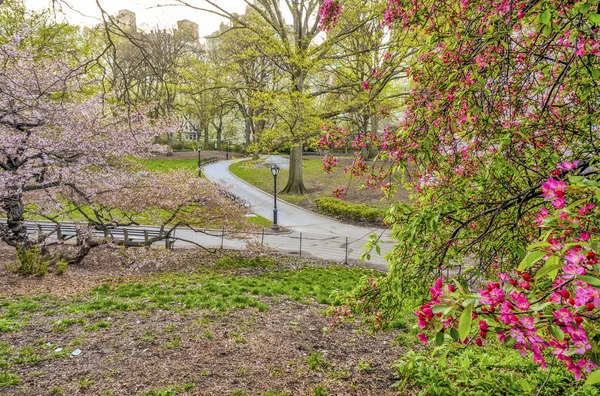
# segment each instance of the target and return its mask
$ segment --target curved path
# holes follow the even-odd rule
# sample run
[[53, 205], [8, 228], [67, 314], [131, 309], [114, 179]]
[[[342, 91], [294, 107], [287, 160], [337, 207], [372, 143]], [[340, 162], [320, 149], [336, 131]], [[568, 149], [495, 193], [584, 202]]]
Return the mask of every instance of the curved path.
[[[382, 236], [381, 254], [383, 255], [391, 249], [392, 244], [389, 238], [389, 232], [382, 229], [362, 227], [345, 224], [328, 217], [317, 214], [279, 200], [278, 201], [278, 224], [292, 231], [288, 238], [298, 238], [301, 232], [305, 241], [302, 251], [321, 258], [335, 260], [344, 260], [346, 252], [344, 248], [345, 244], [349, 244], [348, 260], [357, 260], [362, 250], [362, 246], [367, 242], [369, 235], [375, 233]], [[203, 167], [203, 173], [211, 181], [228, 187], [232, 193], [248, 202], [251, 206], [251, 211], [268, 219], [273, 219], [273, 196], [241, 180], [228, 171], [228, 166], [237, 161], [222, 161]], [[386, 267], [386, 261], [373, 252], [371, 258], [368, 262], [380, 268]], [[272, 156], [278, 164], [282, 163], [282, 157]]]

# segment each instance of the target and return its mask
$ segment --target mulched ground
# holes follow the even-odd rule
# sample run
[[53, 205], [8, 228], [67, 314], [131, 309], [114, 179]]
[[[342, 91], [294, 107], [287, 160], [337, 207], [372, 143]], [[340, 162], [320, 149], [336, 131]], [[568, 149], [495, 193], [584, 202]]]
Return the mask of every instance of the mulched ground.
[[[322, 312], [325, 306], [264, 298], [270, 308], [264, 312], [253, 309], [234, 310], [224, 314], [203, 310], [191, 310], [180, 313], [160, 310], [116, 313], [110, 317], [89, 317], [89, 322], [110, 321], [111, 326], [92, 332], [85, 331], [79, 326], [71, 326], [64, 333], [52, 331], [52, 324], [58, 317], [37, 315], [31, 319], [28, 326], [17, 332], [0, 333], [0, 340], [18, 348], [30, 345], [74, 345], [82, 351], [80, 355], [42, 361], [36, 365], [15, 365], [9, 370], [21, 377], [21, 385], [0, 390], [8, 394], [44, 395], [48, 394], [85, 395], [108, 394], [123, 395], [173, 387], [176, 392], [164, 394], [214, 395], [245, 394], [264, 394], [268, 391], [286, 391], [291, 395], [312, 395], [316, 386], [324, 387], [330, 395], [380, 395], [395, 394], [393, 370], [389, 366], [403, 352], [394, 342], [395, 333], [370, 335], [359, 323], [346, 324], [323, 333], [329, 322]], [[0, 247], [0, 293], [5, 296], [51, 294], [63, 297], [81, 294], [110, 280], [164, 271], [193, 272], [201, 262], [209, 266], [215, 257], [195, 251], [178, 251], [162, 260], [161, 266], [136, 264], [124, 265], [113, 251], [99, 250], [77, 268], [71, 268], [62, 276], [49, 274], [42, 278], [25, 278], [10, 274], [4, 267], [15, 259], [13, 253], [5, 247]], [[320, 352], [330, 367], [313, 370], [307, 366], [306, 357], [314, 352]], [[281, 267], [293, 268], [299, 264], [296, 259], [281, 260]], [[359, 361], [367, 362], [372, 370], [360, 370]], [[321, 262], [307, 260], [301, 264], [325, 265]]]

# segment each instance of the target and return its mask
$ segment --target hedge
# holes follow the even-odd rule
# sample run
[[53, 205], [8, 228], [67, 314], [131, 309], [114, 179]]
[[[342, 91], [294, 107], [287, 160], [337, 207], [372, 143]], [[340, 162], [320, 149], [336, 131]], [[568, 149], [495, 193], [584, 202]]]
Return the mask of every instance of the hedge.
[[314, 201], [317, 207], [318, 212], [327, 215], [333, 216], [338, 218], [370, 223], [381, 222], [385, 215], [386, 210], [362, 204], [357, 204], [344, 201], [331, 197], [324, 197], [322, 198], [316, 198]]

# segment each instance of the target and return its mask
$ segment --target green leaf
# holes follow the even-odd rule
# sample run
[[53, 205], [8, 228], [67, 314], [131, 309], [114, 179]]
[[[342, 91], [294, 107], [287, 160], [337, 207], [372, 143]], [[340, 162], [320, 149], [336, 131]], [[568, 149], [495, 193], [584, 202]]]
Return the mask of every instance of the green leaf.
[[435, 341], [438, 346], [442, 346], [444, 342], [444, 333], [440, 331], [436, 335], [436, 339]]
[[466, 339], [470, 333], [472, 321], [472, 310], [473, 304], [469, 303], [461, 315], [459, 322], [459, 329], [458, 327], [459, 338], [462, 340]]
[[458, 341], [459, 337], [459, 334], [456, 328], [452, 327], [450, 330], [450, 334], [451, 338], [455, 341]]
[[564, 334], [561, 329], [557, 326], [553, 325], [549, 325], [548, 329], [550, 333], [554, 338], [560, 342], [561, 341], [564, 339]]
[[518, 268], [521, 271], [531, 266], [543, 258], [546, 254], [545, 252], [539, 251], [535, 251], [530, 253], [523, 259]]
[[540, 20], [542, 23], [547, 25], [549, 23], [551, 18], [551, 14], [550, 10], [546, 9], [540, 16]]
[[596, 25], [600, 25], [600, 14], [596, 13], [592, 13], [594, 14], [590, 14], [589, 19], [592, 23]]
[[578, 11], [582, 14], [586, 14], [589, 10], [589, 4], [586, 3], [579, 6]]
[[505, 347], [510, 348], [511, 348], [516, 344], [516, 340], [514, 338], [510, 337], [506, 337], [506, 338], [503, 343]]
[[586, 382], [585, 381], [584, 385], [592, 385], [597, 383], [600, 382], [600, 370], [597, 370], [588, 375]]
[[553, 255], [549, 257], [546, 261], [545, 265], [538, 271], [534, 279], [538, 279], [542, 277], [547, 274], [548, 274], [562, 266], [558, 257]]
[[552, 245], [548, 242], [544, 241], [540, 241], [527, 246], [527, 250], [531, 250], [542, 247], [549, 247]]
[[443, 305], [439, 304], [441, 305], [436, 305], [431, 307], [431, 309], [433, 313], [437, 313], [441, 312], [446, 313], [451, 309], [451, 307], [447, 305]]
[[523, 378], [516, 382], [521, 386], [521, 387], [525, 393], [529, 393], [533, 390], [532, 386], [528, 381], [528, 380]]
[[595, 277], [586, 275], [581, 275], [583, 276], [578, 276], [579, 279], [592, 285], [592, 286], [599, 287], [600, 287], [600, 279], [599, 279]]

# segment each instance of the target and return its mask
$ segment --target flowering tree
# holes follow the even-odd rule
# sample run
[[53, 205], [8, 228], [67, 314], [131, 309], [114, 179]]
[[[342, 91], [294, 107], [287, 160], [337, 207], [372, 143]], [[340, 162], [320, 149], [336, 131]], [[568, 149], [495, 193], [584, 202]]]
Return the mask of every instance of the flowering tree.
[[[370, 172], [358, 158], [354, 170], [367, 179], [367, 186], [393, 192], [400, 182], [413, 191], [412, 202], [391, 207], [387, 220], [399, 242], [390, 256], [390, 275], [378, 283], [378, 297], [388, 309], [398, 298], [398, 293], [417, 292], [424, 274], [434, 279], [443, 271], [461, 267], [471, 286], [478, 278], [502, 276], [477, 295], [464, 290], [441, 293], [439, 283], [433, 290], [433, 301], [419, 311], [422, 326], [437, 323], [462, 342], [470, 335], [472, 316], [483, 314], [482, 335], [491, 330], [511, 339], [517, 349], [533, 352], [534, 359], [544, 364], [543, 351], [548, 349], [579, 378], [581, 372], [595, 367], [588, 360], [594, 337], [585, 332], [595, 327], [594, 305], [581, 294], [595, 291], [595, 258], [598, 234], [595, 221], [598, 146], [600, 53], [598, 1], [567, 3], [556, 1], [484, 0], [454, 3], [390, 0], [383, 16], [384, 29], [421, 29], [428, 43], [409, 67], [413, 90], [400, 124], [387, 129], [385, 135], [366, 135], [358, 138], [355, 147], [377, 144], [380, 148], [379, 159], [393, 162], [393, 167], [375, 166]], [[328, 130], [327, 142], [337, 142], [335, 131]], [[544, 206], [547, 199], [553, 206]]]
[[5, 44], [0, 46], [0, 142], [0, 216], [7, 220], [0, 223], [0, 239], [17, 250], [21, 258], [32, 252], [50, 261], [60, 258], [72, 262], [80, 262], [92, 248], [109, 242], [95, 239], [92, 233], [82, 229], [75, 252], [70, 254], [48, 248], [59, 244], [47, 234], [32, 235], [27, 229], [26, 220], [41, 217], [53, 221], [84, 218], [97, 229], [137, 223], [141, 212], [163, 226], [163, 237], [169, 237], [175, 227], [182, 225], [201, 225], [208, 220], [240, 218], [241, 210], [228, 201], [224, 192], [214, 188], [206, 181], [190, 180], [189, 175], [175, 174], [168, 177], [136, 172], [139, 167], [131, 158], [148, 156], [156, 148], [152, 143], [153, 138], [163, 132], [173, 131], [176, 125], [166, 120], [151, 120], [142, 112], [124, 111], [90, 92], [99, 83], [87, 75], [86, 68], [71, 62], [44, 58], [33, 54], [22, 41], [23, 34], [16, 34]]

